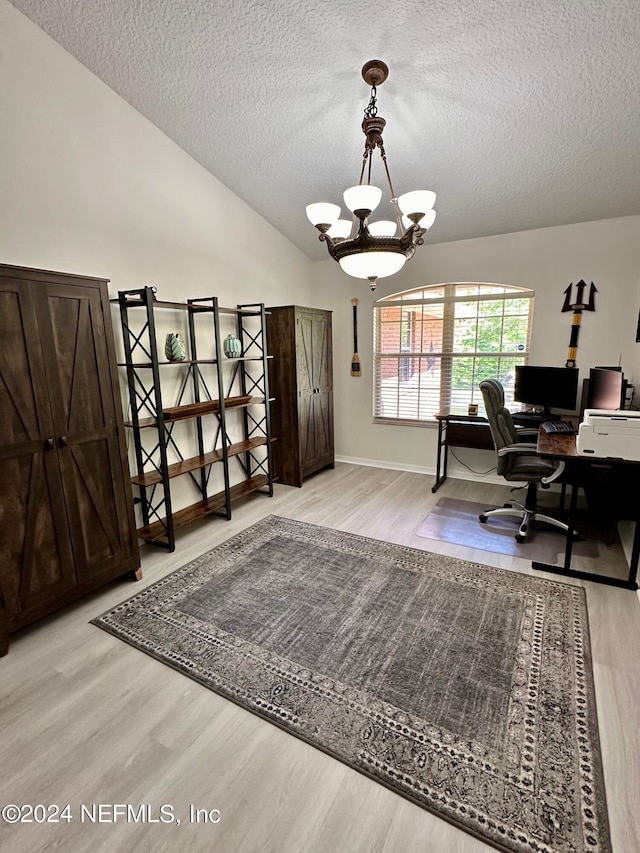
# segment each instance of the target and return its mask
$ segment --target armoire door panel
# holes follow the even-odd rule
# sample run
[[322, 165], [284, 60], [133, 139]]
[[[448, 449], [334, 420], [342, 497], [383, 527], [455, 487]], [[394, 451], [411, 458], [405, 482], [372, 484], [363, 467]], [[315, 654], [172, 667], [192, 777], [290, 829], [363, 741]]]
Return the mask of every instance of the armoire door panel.
[[37, 300], [39, 324], [44, 340], [48, 343], [52, 356], [46, 363], [48, 381], [55, 394], [54, 418], [58, 436], [72, 433], [78, 435], [105, 427], [113, 422], [112, 412], [104, 412], [104, 397], [100, 392], [104, 383], [110, 389], [104, 337], [99, 330], [102, 323], [100, 296], [98, 290], [72, 285], [49, 285]]
[[35, 309], [30, 289], [17, 279], [8, 277], [0, 279], [0, 540], [4, 546], [0, 565], [0, 583], [6, 603], [7, 616], [12, 619], [29, 610], [51, 595], [65, 590], [75, 584], [75, 573], [68, 534], [62, 487], [55, 444], [54, 430]]
[[316, 448], [318, 458], [333, 457], [334, 438], [333, 435], [333, 420], [332, 397], [331, 391], [325, 389], [316, 396], [316, 416], [315, 420], [316, 426]]
[[0, 446], [19, 445], [23, 443], [50, 437], [54, 434], [44, 378], [42, 356], [38, 341], [38, 332], [33, 304], [27, 292], [19, 292], [19, 282], [0, 281]]
[[76, 583], [72, 554], [66, 528], [65, 512], [55, 448], [31, 453], [26, 453], [1, 462], [3, 475], [0, 479], [0, 505], [3, 552], [0, 575], [8, 616], [15, 617], [30, 610], [54, 594], [61, 593]]
[[99, 290], [83, 286], [56, 284], [48, 287], [37, 302], [40, 330], [55, 356], [47, 365], [47, 373], [55, 398], [63, 402], [58, 408], [53, 407], [69, 525], [79, 579], [84, 580], [107, 572], [133, 550], [116, 425], [116, 417], [104, 330], [103, 306]]
[[314, 394], [305, 394], [299, 398], [299, 427], [300, 455], [303, 465], [309, 460], [315, 458], [315, 435], [314, 412]]
[[59, 451], [66, 502], [70, 525], [72, 542], [79, 580], [83, 581], [108, 571], [113, 563], [121, 561], [123, 548], [121, 534], [118, 528], [118, 503], [117, 482], [111, 475], [111, 465], [108, 439], [104, 438], [96, 441], [69, 444]]
[[332, 375], [330, 351], [330, 345], [331, 339], [329, 323], [326, 317], [320, 315], [315, 318], [313, 334], [313, 349], [314, 383], [315, 387], [322, 388], [332, 387]]
[[296, 349], [298, 376], [298, 387], [299, 393], [303, 394], [311, 392], [314, 386], [313, 367], [314, 352], [313, 337], [313, 325], [312, 318], [308, 316], [303, 315], [298, 318], [298, 333], [296, 339]]

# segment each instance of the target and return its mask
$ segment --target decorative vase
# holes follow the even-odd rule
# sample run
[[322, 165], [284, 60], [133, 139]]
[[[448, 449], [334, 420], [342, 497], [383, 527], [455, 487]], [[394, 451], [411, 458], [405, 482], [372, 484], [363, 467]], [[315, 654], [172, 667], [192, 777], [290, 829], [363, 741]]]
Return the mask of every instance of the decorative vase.
[[233, 334], [229, 334], [225, 339], [223, 343], [223, 350], [226, 357], [231, 358], [237, 358], [241, 356], [242, 352], [240, 340]]
[[179, 333], [168, 333], [165, 342], [165, 354], [168, 360], [173, 362], [180, 361], [184, 361], [186, 357], [186, 348], [185, 343], [182, 337]]

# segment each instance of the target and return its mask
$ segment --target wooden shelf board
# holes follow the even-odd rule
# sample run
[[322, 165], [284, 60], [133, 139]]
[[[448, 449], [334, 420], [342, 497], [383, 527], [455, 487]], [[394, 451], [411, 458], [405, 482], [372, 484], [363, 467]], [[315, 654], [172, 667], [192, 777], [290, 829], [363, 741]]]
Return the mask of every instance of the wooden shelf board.
[[[209, 305], [197, 305], [192, 306], [187, 303], [162, 300], [153, 300], [152, 304], [154, 308], [169, 308], [179, 310], [191, 310], [198, 313], [209, 312], [213, 312], [213, 306]], [[131, 298], [125, 299], [122, 303], [118, 297], [109, 299], [111, 303], [119, 304], [124, 304], [126, 308], [139, 307], [146, 307], [146, 301]], [[219, 311], [223, 310], [221, 307]]]
[[[203, 415], [220, 412], [220, 400], [215, 400], [209, 400], [196, 403], [184, 404], [180, 406], [163, 408], [163, 414], [166, 422], [172, 422], [178, 420], [189, 419]], [[232, 408], [248, 404], [251, 398], [249, 395], [238, 395], [224, 398], [225, 409]]]
[[265, 486], [268, 484], [269, 480], [268, 475], [260, 474], [231, 486], [230, 491], [232, 501], [252, 493]]
[[[225, 492], [222, 491], [202, 501], [180, 510], [173, 514], [173, 523], [174, 529], [184, 526], [199, 518], [203, 517], [225, 506], [226, 499]], [[268, 477], [264, 475], [259, 475], [234, 485], [230, 489], [231, 501], [250, 494], [268, 484]], [[138, 538], [151, 542], [161, 538], [166, 535], [164, 524], [167, 520], [164, 519], [137, 530]]]
[[[158, 423], [157, 418], [141, 418], [136, 425], [133, 421], [125, 421], [123, 426], [131, 428], [142, 428], [157, 427]], [[219, 414], [219, 408], [212, 408], [211, 411], [185, 414], [181, 417], [165, 418], [165, 423], [171, 424], [180, 420], [191, 419], [209, 414]], [[225, 405], [225, 410], [246, 408], [246, 407], [257, 404], [264, 404], [266, 398], [262, 397], [254, 396], [244, 403], [240, 404]], [[208, 401], [213, 403], [218, 401]]]
[[[244, 356], [237, 357], [225, 357], [220, 363], [231, 363], [241, 361], [262, 361], [263, 357], [261, 356], [254, 356], [250, 357]], [[271, 359], [274, 357], [271, 355], [267, 355], [266, 358]]]
[[[181, 361], [158, 361], [158, 366], [171, 365], [207, 364], [217, 364], [217, 359], [198, 359], [192, 360], [186, 359]], [[130, 366], [136, 368], [152, 368], [153, 366], [152, 362], [140, 362], [132, 363], [129, 365], [125, 362], [118, 362], [118, 367], [125, 367]]]
[[[190, 311], [194, 313], [213, 313], [214, 309], [212, 305], [208, 305], [204, 303], [196, 303], [178, 302], [163, 300], [154, 300], [152, 304], [154, 308], [168, 308], [178, 310]], [[251, 309], [242, 309], [218, 306], [218, 312], [221, 314], [229, 314], [236, 315], [241, 314], [251, 316], [251, 315], [260, 316], [260, 311]], [[135, 299], [127, 299], [123, 301], [126, 308], [137, 307], [146, 307], [146, 302]], [[117, 296], [108, 300], [112, 303], [117, 304], [121, 304], [120, 300]]]
[[[168, 465], [167, 472], [170, 479], [202, 468], [215, 463], [222, 461], [224, 452], [220, 449]], [[229, 445], [226, 454], [231, 457], [266, 444], [266, 437], [260, 436]], [[162, 482], [162, 475], [158, 470], [131, 477], [132, 484], [147, 487]]]
[[128, 428], [141, 428], [157, 427], [158, 423], [156, 418], [148, 417], [150, 418], [140, 418], [136, 424], [132, 421], [124, 421], [124, 426]]
[[[158, 366], [173, 365], [208, 364], [218, 364], [218, 359], [200, 359], [190, 360], [186, 359], [181, 361], [159, 361]], [[244, 361], [262, 361], [262, 356], [249, 357], [243, 356], [236, 358], [226, 358], [220, 361], [221, 364]], [[136, 362], [129, 365], [125, 362], [118, 362], [118, 367], [125, 367], [130, 366], [136, 368], [153, 368], [152, 362]], [[267, 359], [272, 359], [274, 356], [266, 355]]]

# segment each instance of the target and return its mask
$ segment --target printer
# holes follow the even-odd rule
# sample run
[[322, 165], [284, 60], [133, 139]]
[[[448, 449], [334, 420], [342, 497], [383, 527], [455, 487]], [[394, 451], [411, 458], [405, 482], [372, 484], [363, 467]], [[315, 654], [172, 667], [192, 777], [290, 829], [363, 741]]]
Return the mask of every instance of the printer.
[[576, 447], [578, 455], [590, 455], [598, 457], [608, 457], [636, 461], [640, 461], [640, 411], [592, 409], [585, 409], [583, 422], [579, 426], [576, 442]]

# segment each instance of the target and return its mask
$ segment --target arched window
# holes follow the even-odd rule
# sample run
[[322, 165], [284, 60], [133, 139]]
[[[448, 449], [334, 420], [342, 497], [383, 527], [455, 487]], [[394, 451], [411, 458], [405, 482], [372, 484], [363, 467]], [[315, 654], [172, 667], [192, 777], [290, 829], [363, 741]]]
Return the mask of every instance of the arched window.
[[484, 378], [496, 377], [504, 384], [507, 403], [512, 402], [515, 366], [528, 361], [534, 292], [514, 286], [484, 283], [446, 283], [398, 293], [379, 300], [374, 307], [374, 420], [381, 422], [430, 422], [435, 414], [448, 411], [466, 413], [469, 403], [477, 403], [484, 412], [478, 384]]

